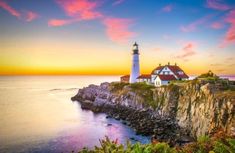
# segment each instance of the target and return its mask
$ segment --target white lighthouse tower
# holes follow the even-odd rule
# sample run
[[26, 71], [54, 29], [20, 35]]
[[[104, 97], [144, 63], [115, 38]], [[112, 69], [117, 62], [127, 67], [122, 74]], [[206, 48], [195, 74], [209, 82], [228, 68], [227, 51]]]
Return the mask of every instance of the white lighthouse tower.
[[130, 77], [130, 83], [134, 83], [137, 82], [137, 78], [140, 74], [139, 58], [139, 53], [138, 44], [135, 42], [133, 46], [132, 62], [132, 65]]

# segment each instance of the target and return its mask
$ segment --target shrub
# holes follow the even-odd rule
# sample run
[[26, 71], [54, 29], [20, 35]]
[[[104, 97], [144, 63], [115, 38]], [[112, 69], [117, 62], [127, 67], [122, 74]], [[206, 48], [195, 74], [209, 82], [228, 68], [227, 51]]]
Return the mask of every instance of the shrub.
[[198, 138], [196, 142], [190, 143], [182, 147], [170, 147], [167, 143], [161, 142], [155, 142], [147, 144], [140, 144], [139, 142], [134, 144], [128, 141], [125, 145], [122, 144], [118, 144], [118, 140], [112, 141], [107, 137], [103, 140], [100, 140], [100, 147], [96, 146], [95, 149], [91, 150], [85, 148], [79, 152], [84, 153], [235, 153], [235, 139], [231, 137], [228, 136], [222, 132], [218, 132], [213, 136], [212, 137], [206, 136], [202, 136]]
[[125, 86], [129, 84], [130, 83], [120, 82], [112, 82], [111, 85], [111, 92], [116, 92], [122, 90]]
[[134, 83], [130, 84], [130, 86], [133, 90], [137, 91], [141, 91], [150, 90], [154, 88], [156, 88], [152, 85], [146, 84], [145, 82], [141, 82], [139, 83]]

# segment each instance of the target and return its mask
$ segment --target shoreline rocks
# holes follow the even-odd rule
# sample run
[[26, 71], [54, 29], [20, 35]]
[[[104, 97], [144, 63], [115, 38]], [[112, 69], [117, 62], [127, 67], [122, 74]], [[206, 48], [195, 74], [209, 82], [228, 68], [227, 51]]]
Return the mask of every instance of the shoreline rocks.
[[75, 96], [70, 99], [80, 102], [82, 109], [87, 109], [97, 113], [107, 113], [107, 118], [111, 117], [121, 121], [135, 130], [137, 134], [147, 135], [159, 141], [166, 141], [172, 144], [191, 141], [191, 138], [197, 139], [199, 136], [208, 135], [219, 129], [223, 129], [228, 135], [235, 135], [235, 110], [235, 91], [231, 90], [222, 90], [221, 88], [217, 89], [217, 84], [207, 82], [198, 80], [194, 80], [182, 83], [177, 85], [173, 84], [167, 86], [155, 87], [141, 83], [132, 84], [116, 82], [117, 83], [103, 83], [100, 85], [90, 85], [79, 90]]
[[[129, 126], [130, 127], [135, 131], [137, 135], [151, 136], [152, 139], [156, 139], [161, 142], [167, 142], [171, 145], [188, 143], [189, 142], [182, 141], [182, 137], [181, 130], [179, 126], [174, 119], [167, 117], [161, 116], [157, 114], [153, 110], [147, 109], [136, 109], [131, 107], [123, 106], [119, 104], [115, 105], [107, 104], [95, 105], [94, 102], [87, 100], [81, 101], [81, 99], [76, 99], [74, 96], [72, 99], [73, 101], [78, 100], [78, 101], [81, 105], [81, 108], [86, 110], [90, 110], [95, 113], [103, 113], [107, 114], [107, 118], [113, 118], [117, 120], [121, 120], [122, 123]], [[191, 137], [189, 143], [193, 140]]]

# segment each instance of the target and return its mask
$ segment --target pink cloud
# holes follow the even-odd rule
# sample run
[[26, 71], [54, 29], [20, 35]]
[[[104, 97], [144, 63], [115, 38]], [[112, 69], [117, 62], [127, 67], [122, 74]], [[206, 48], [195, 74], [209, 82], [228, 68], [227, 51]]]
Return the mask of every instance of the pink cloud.
[[179, 55], [175, 56], [178, 58], [182, 58], [181, 59], [187, 60], [187, 58], [196, 54], [195, 50], [194, 52], [196, 45], [192, 42], [190, 42], [186, 44], [185, 45], [180, 53], [179, 51]]
[[12, 15], [16, 17], [21, 20], [25, 21], [30, 22], [39, 17], [40, 16], [36, 13], [32, 11], [22, 11], [20, 12], [13, 8], [5, 2], [1, 0], [0, 1], [0, 7], [4, 9], [10, 13]]
[[225, 46], [232, 43], [235, 43], [235, 9], [234, 9], [230, 11], [227, 15], [225, 19], [225, 22], [229, 24], [230, 24], [230, 26], [227, 32], [226, 33], [224, 41], [222, 45], [223, 46]]
[[165, 12], [171, 12], [173, 8], [173, 5], [169, 4], [171, 5], [168, 5], [162, 8], [162, 11]]
[[216, 29], [220, 29], [224, 27], [223, 23], [219, 22], [215, 22], [211, 24], [211, 28]]
[[74, 18], [80, 18], [82, 20], [89, 20], [98, 18], [103, 16], [100, 12], [96, 10], [99, 4], [99, 3], [95, 1], [83, 0], [57, 0], [56, 2], [60, 5], [67, 15]]
[[208, 8], [209, 8], [217, 10], [225, 11], [230, 9], [230, 7], [228, 5], [224, 4], [221, 3], [221, 0], [207, 0], [207, 4], [206, 4]]
[[124, 2], [126, 0], [115, 0], [115, 2], [111, 5], [118, 5]]
[[56, 0], [57, 4], [61, 7], [70, 18], [68, 19], [51, 19], [48, 21], [48, 25], [51, 26], [61, 26], [70, 24], [78, 21], [85, 20], [90, 20], [103, 17], [102, 13], [99, 12], [95, 9], [98, 7], [98, 3], [96, 1], [82, 0]]
[[[119, 43], [123, 43], [127, 42], [130, 38], [134, 36], [136, 34], [133, 32], [129, 31], [129, 27], [133, 22], [133, 20], [120, 18], [108, 17], [97, 10], [97, 9], [100, 4], [98, 1], [94, 0], [93, 1], [89, 0], [56, 0], [57, 4], [63, 9], [67, 16], [69, 16], [69, 19], [52, 19], [48, 21], [48, 25], [51, 26], [61, 26], [73, 23], [79, 21], [83, 20], [87, 20], [98, 19], [98, 21], [100, 21], [105, 25], [106, 29], [106, 33], [109, 38], [113, 41]], [[124, 1], [116, 1], [117, 4], [122, 2]]]
[[12, 15], [18, 18], [22, 17], [21, 16], [21, 13], [16, 10], [10, 6], [5, 2], [1, 0], [0, 1], [0, 7], [7, 11], [8, 12]]
[[135, 33], [129, 31], [129, 27], [132, 23], [133, 25], [133, 20], [120, 18], [105, 18], [103, 22], [106, 27], [106, 32], [109, 38], [113, 41], [119, 43], [124, 43], [128, 42], [129, 39], [135, 35]]
[[39, 17], [40, 16], [36, 13], [31, 11], [27, 11], [26, 14], [26, 21], [29, 22], [30, 22]]
[[75, 19], [51, 19], [50, 21], [49, 19], [48, 25], [51, 26], [61, 26], [70, 24], [76, 21]]
[[164, 40], [168, 40], [172, 39], [172, 36], [168, 35], [169, 34], [165, 34], [162, 36]]
[[181, 26], [181, 31], [186, 32], [191, 32], [196, 30], [198, 26], [199, 26], [207, 22], [212, 16], [213, 15], [209, 15], [205, 16], [197, 20], [186, 26]]

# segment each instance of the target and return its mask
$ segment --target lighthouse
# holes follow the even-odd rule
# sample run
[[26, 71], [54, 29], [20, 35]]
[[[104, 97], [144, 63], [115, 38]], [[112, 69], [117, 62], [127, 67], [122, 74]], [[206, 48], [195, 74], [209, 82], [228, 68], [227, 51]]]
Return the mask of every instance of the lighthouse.
[[130, 83], [134, 83], [137, 82], [137, 78], [140, 74], [139, 58], [139, 53], [138, 44], [135, 42], [133, 46], [133, 50], [131, 51], [133, 51], [132, 56], [132, 65], [130, 77]]

